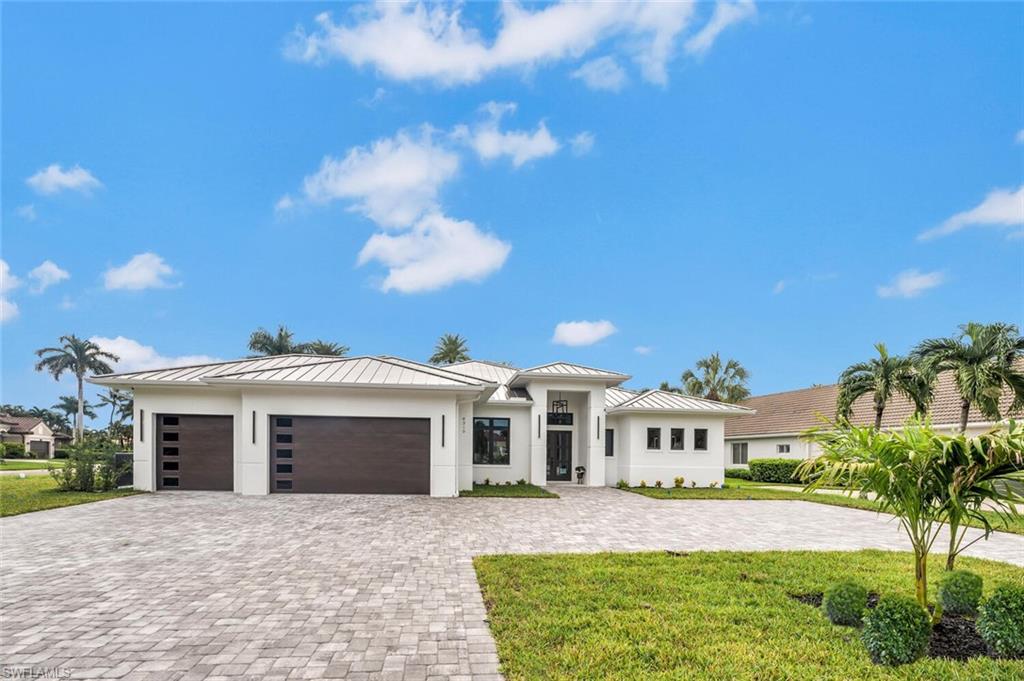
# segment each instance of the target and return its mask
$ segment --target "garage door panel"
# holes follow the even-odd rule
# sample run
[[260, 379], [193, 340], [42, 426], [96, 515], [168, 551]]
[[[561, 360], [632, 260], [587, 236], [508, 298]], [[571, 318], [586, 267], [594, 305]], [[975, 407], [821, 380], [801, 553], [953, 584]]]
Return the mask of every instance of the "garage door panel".
[[233, 491], [233, 421], [232, 416], [173, 414], [158, 414], [156, 434], [157, 460], [157, 489]]
[[430, 466], [430, 419], [350, 417], [271, 416], [271, 492], [337, 493], [429, 494]]

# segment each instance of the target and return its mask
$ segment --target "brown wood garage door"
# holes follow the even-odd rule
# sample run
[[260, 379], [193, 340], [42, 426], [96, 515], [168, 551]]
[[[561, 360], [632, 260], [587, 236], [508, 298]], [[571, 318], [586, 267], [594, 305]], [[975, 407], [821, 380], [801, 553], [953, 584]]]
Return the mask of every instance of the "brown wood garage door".
[[271, 416], [271, 492], [327, 493], [426, 494], [430, 493], [430, 419], [343, 417]]
[[232, 416], [175, 414], [158, 414], [156, 431], [157, 463], [157, 489], [202, 490], [233, 491], [233, 421]]

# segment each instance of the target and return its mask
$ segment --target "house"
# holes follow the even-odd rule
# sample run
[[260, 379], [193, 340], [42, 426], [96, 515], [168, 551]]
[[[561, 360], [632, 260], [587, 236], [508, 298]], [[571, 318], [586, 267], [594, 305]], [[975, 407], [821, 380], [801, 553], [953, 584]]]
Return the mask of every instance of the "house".
[[390, 356], [336, 357], [309, 355], [283, 355], [194, 366], [90, 377], [95, 384], [134, 391], [135, 423], [133, 456], [136, 488], [146, 490], [175, 489], [228, 490], [253, 495], [284, 492], [428, 494], [445, 498], [484, 480], [500, 483], [524, 480], [538, 485], [575, 480], [576, 467], [584, 466], [583, 484], [593, 486], [662, 481], [669, 486], [677, 475], [703, 486], [723, 480], [725, 418], [753, 412], [748, 408], [659, 391], [636, 392], [621, 387], [629, 375], [560, 361], [525, 369], [476, 360], [438, 367]]
[[27, 416], [13, 416], [5, 414], [0, 414], [0, 441], [7, 443], [13, 443], [22, 444], [28, 454], [36, 458], [52, 458], [54, 450], [54, 433], [40, 418]]
[[[727, 419], [725, 425], [726, 467], [746, 467], [750, 459], [776, 457], [802, 459], [816, 456], [820, 451], [817, 445], [801, 439], [799, 434], [809, 428], [822, 425], [821, 417], [835, 419], [838, 385], [831, 384], [753, 397], [741, 403], [757, 412], [749, 417]], [[938, 376], [934, 386], [934, 396], [928, 415], [934, 428], [952, 433], [959, 429], [961, 399], [950, 371]], [[882, 427], [888, 429], [899, 428], [914, 415], [913, 403], [897, 394], [889, 400], [883, 413]], [[850, 421], [856, 425], [865, 426], [874, 424], [875, 416], [872, 396], [866, 395], [855, 401]], [[967, 434], [974, 435], [999, 425], [980, 414], [975, 407], [969, 410]], [[1011, 411], [1012, 397], [1007, 390], [1000, 401], [1000, 413], [1021, 418], [1024, 413]]]

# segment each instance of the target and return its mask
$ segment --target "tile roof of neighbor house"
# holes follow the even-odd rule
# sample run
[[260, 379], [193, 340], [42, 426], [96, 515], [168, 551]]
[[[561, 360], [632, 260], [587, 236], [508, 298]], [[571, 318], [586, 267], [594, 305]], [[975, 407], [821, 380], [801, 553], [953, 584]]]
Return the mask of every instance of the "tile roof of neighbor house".
[[662, 390], [648, 390], [612, 408], [608, 409], [609, 413], [628, 411], [661, 411], [728, 414], [740, 414], [747, 415], [753, 412], [752, 408], [710, 400]]
[[0, 424], [10, 426], [8, 432], [15, 434], [25, 434], [30, 433], [35, 426], [42, 422], [41, 418], [28, 416], [13, 416], [5, 414], [0, 414]]
[[[778, 434], [794, 434], [820, 424], [819, 415], [834, 419], [838, 385], [823, 385], [803, 389], [754, 397], [741, 403], [757, 410], [757, 415], [725, 420], [725, 434], [726, 438]], [[959, 422], [961, 401], [951, 372], [941, 373], [936, 381], [934, 398], [929, 413], [933, 425], [951, 425]], [[899, 427], [914, 414], [913, 403], [898, 394], [889, 401], [883, 413], [882, 426], [886, 428]], [[851, 422], [858, 425], [867, 425], [874, 423], [874, 409], [871, 395], [866, 395], [855, 402]], [[1012, 397], [1007, 390], [1000, 400], [1000, 413], [1024, 418], [1024, 412], [1011, 412]], [[968, 423], [987, 423], [991, 421], [972, 407], [969, 413]]]

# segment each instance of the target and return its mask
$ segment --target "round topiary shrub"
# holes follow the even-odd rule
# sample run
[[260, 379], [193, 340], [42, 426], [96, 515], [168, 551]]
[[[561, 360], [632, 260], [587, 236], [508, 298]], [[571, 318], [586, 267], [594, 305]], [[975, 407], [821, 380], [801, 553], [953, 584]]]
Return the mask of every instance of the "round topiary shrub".
[[865, 588], [853, 582], [845, 581], [833, 585], [824, 593], [822, 608], [829, 620], [834, 624], [846, 626], [859, 626], [867, 606], [868, 593]]
[[893, 666], [913, 662], [923, 654], [928, 644], [931, 631], [929, 616], [915, 600], [905, 597], [889, 597], [881, 600], [876, 608], [869, 612], [865, 618], [862, 639], [873, 662]]
[[944, 612], [951, 614], [966, 615], [972, 615], [977, 612], [982, 594], [983, 581], [981, 577], [969, 571], [953, 571], [944, 573], [940, 580], [937, 593]]
[[1010, 585], [1004, 585], [996, 588], [992, 595], [980, 608], [976, 624], [976, 629], [986, 643], [998, 656], [1011, 658], [1024, 657], [1024, 588]]

